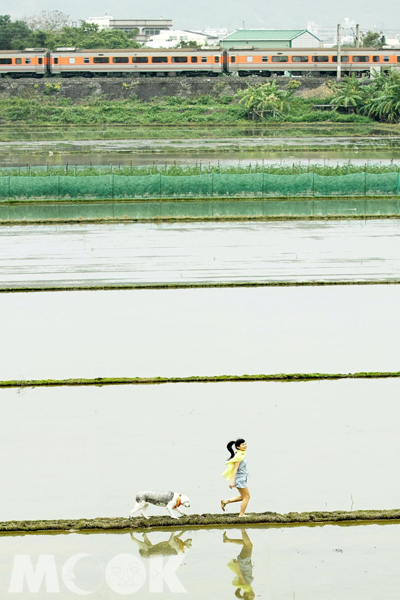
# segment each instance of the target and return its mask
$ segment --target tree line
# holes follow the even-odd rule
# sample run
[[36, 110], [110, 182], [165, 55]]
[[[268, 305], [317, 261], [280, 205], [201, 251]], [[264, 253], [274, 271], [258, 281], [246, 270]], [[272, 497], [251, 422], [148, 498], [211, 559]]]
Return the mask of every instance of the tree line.
[[139, 48], [140, 44], [135, 41], [137, 30], [129, 33], [116, 29], [109, 29], [99, 30], [98, 25], [82, 22], [77, 26], [70, 26], [70, 17], [59, 11], [43, 11], [40, 15], [13, 21], [9, 15], [0, 15], [0, 50], [22, 50], [28, 47], [42, 47], [52, 50], [58, 47], [77, 47], [87, 49], [105, 48], [110, 49]]

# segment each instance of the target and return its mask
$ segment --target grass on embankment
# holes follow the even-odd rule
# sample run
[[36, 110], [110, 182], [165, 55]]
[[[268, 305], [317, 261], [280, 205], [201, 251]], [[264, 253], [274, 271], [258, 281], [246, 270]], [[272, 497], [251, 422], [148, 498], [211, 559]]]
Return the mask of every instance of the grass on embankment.
[[[217, 98], [207, 95], [189, 99], [177, 97], [155, 98], [148, 102], [141, 101], [134, 97], [127, 100], [116, 100], [112, 101], [91, 98], [76, 104], [69, 98], [55, 98], [35, 94], [28, 98], [0, 98], [0, 125], [12, 124], [25, 125], [82, 125], [121, 124], [128, 126], [156, 124], [160, 125], [211, 124], [218, 126], [225, 124], [253, 124], [245, 116], [245, 109], [231, 96], [221, 96]], [[328, 122], [335, 123], [373, 123], [374, 121], [367, 117], [353, 114], [344, 114], [332, 111], [313, 110], [313, 105], [322, 103], [319, 99], [295, 97], [290, 112], [284, 118], [268, 116], [266, 123], [283, 123], [281, 122], [304, 123]]]
[[42, 532], [47, 531], [65, 533], [65, 532], [140, 529], [188, 528], [197, 527], [226, 526], [239, 524], [254, 525], [308, 525], [328, 523], [346, 524], [353, 523], [371, 523], [379, 521], [395, 521], [400, 520], [400, 509], [391, 510], [327, 511], [282, 514], [271, 512], [247, 514], [245, 518], [240, 518], [238, 514], [216, 514], [190, 515], [174, 519], [168, 516], [154, 517], [147, 519], [142, 517], [132, 518], [105, 518], [65, 520], [18, 521], [0, 522], [0, 533], [15, 533]]
[[54, 379], [42, 380], [16, 380], [0, 381], [0, 388], [46, 387], [62, 387], [120, 385], [150, 385], [172, 383], [214, 383], [237, 382], [285, 382], [350, 379], [369, 379], [392, 378], [400, 378], [400, 372], [357, 372], [344, 374], [324, 373], [265, 374], [243, 375], [192, 376], [184, 377], [120, 377], [76, 378], [61, 380]]

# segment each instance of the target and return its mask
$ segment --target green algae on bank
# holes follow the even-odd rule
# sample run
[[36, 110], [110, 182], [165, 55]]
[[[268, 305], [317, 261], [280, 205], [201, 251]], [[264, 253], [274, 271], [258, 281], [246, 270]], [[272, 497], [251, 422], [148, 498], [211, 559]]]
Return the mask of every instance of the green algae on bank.
[[301, 281], [276, 281], [210, 282], [159, 283], [130, 283], [112, 284], [108, 285], [103, 283], [98, 285], [94, 284], [47, 286], [37, 286], [35, 287], [23, 285], [18, 287], [0, 287], [0, 294], [43, 292], [67, 292], [104, 291], [151, 290], [204, 289], [225, 288], [242, 288], [279, 287], [301, 287], [356, 286], [399, 285], [400, 279], [385, 279], [383, 280], [339, 280], [335, 281], [325, 280]]
[[12, 521], [6, 522], [0, 522], [0, 533], [21, 533], [51, 531], [68, 533], [82, 531], [134, 529], [161, 529], [175, 527], [183, 528], [190, 527], [200, 527], [225, 526], [241, 524], [252, 525], [262, 525], [266, 524], [277, 525], [305, 525], [329, 523], [358, 523], [400, 520], [400, 509], [389, 510], [329, 511], [279, 514], [274, 512], [256, 513], [250, 513], [244, 518], [240, 518], [238, 514], [212, 514], [190, 515], [176, 519], [166, 516], [145, 518], [141, 517], [133, 518], [104, 518], [69, 520]]
[[107, 385], [149, 385], [173, 383], [209, 383], [232, 382], [285, 382], [351, 379], [369, 379], [400, 378], [400, 371], [395, 372], [359, 372], [343, 374], [333, 373], [313, 373], [271, 374], [198, 376], [180, 377], [113, 377], [83, 378], [36, 380], [18, 380], [0, 381], [0, 388], [50, 387], [104, 386]]

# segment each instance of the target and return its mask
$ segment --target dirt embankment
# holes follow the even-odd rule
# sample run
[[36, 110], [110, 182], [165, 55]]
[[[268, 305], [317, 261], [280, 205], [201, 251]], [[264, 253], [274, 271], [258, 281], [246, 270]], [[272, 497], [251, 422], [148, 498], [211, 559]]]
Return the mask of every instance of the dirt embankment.
[[[177, 383], [212, 383], [243, 382], [281, 382], [310, 381], [350, 379], [371, 379], [400, 378], [400, 372], [357, 372], [348, 374], [320, 373], [268, 374], [240, 375], [193, 376], [185, 377], [126, 377], [118, 378], [114, 377], [106, 378], [101, 377], [90, 379], [42, 380], [16, 380], [0, 381], [0, 388], [50, 387], [74, 387], [116, 385], [152, 385]], [[32, 288], [28, 292], [41, 291], [67, 291], [71, 288], [60, 289], [56, 288], [39, 290]], [[381, 285], [387, 283], [397, 286], [398, 282], [382, 282], [366, 282], [369, 285]], [[149, 286], [131, 286], [130, 289], [149, 289]], [[154, 286], [158, 289], [168, 289], [169, 286]], [[201, 285], [197, 286], [190, 285], [187, 287], [215, 287]], [[6, 289], [1, 289], [0, 293], [10, 291]], [[365, 282], [358, 282], [357, 285], [365, 285]], [[314, 281], [304, 285], [315, 285]], [[27, 292], [27, 288], [17, 291]], [[340, 283], [333, 283], [333, 285], [343, 285]], [[252, 284], [243, 287], [254, 287]], [[116, 290], [125, 288], [112, 288]], [[331, 281], [326, 285], [332, 285]], [[171, 288], [177, 287], [172, 284]], [[349, 281], [343, 284], [348, 285]], [[98, 288], [104, 290], [107, 288]]]
[[175, 527], [184, 528], [196, 527], [231, 526], [240, 524], [253, 525], [308, 525], [329, 523], [348, 524], [366, 523], [380, 521], [391, 521], [400, 520], [400, 508], [391, 510], [383, 510], [349, 511], [292, 513], [282, 514], [271, 512], [249, 514], [245, 518], [241, 518], [236, 514], [212, 514], [192, 515], [174, 519], [170, 517], [153, 517], [146, 519], [142, 517], [134, 518], [98, 518], [94, 519], [25, 521], [0, 522], [0, 533], [21, 533], [54, 531], [62, 533], [69, 532], [133, 529], [162, 529]]
[[[155, 97], [170, 97], [193, 98], [205, 95], [210, 95], [214, 97], [232, 96], [240, 89], [246, 88], [248, 84], [262, 84], [272, 80], [258, 77], [241, 78], [225, 76], [215, 78], [188, 78], [184, 77], [164, 78], [141, 78], [127, 77], [123, 78], [109, 77], [88, 79], [82, 78], [61, 79], [63, 78], [25, 79], [16, 80], [9, 78], [0, 79], [0, 97], [36, 98], [42, 96], [46, 98], [68, 98], [77, 103], [85, 101], [89, 98], [108, 100], [124, 100], [133, 96], [146, 102]], [[296, 79], [302, 84], [296, 91], [296, 95], [305, 97], [326, 98], [332, 94], [329, 80], [325, 78], [316, 78]], [[278, 87], [285, 89], [291, 78], [277, 78]]]

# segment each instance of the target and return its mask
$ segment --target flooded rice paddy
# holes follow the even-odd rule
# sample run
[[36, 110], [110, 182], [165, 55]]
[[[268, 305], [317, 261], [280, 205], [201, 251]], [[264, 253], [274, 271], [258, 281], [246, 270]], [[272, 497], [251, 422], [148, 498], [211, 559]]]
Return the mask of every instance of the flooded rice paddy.
[[14, 126], [0, 127], [0, 142], [51, 141], [116, 140], [152, 140], [187, 139], [199, 140], [208, 139], [249, 139], [263, 138], [267, 139], [282, 138], [292, 139], [311, 138], [358, 138], [363, 139], [372, 138], [376, 139], [378, 144], [383, 140], [394, 141], [399, 137], [399, 125], [374, 123], [366, 124], [342, 124], [322, 123], [318, 122], [313, 124], [299, 124], [287, 123], [260, 125], [249, 124], [236, 126], [232, 124], [226, 125], [193, 125], [187, 124], [183, 126], [173, 125], [139, 126], [135, 127], [103, 123], [92, 126], [59, 126], [55, 125], [47, 126]]
[[396, 220], [379, 221], [282, 222], [155, 224], [148, 223], [100, 225], [24, 226], [5, 227], [0, 229], [0, 289], [31, 287], [35, 288], [66, 286], [96, 286], [142, 284], [164, 284], [270, 282], [356, 281], [400, 280], [400, 222]]
[[0, 167], [24, 167], [28, 164], [37, 165], [87, 165], [130, 164], [134, 165], [177, 162], [181, 164], [203, 161], [205, 167], [210, 161], [236, 165], [238, 161], [250, 162], [261, 161], [269, 162], [301, 160], [316, 162], [322, 161], [342, 161], [355, 160], [361, 163], [371, 161], [391, 161], [400, 159], [399, 141], [400, 137], [380, 136], [349, 137], [345, 136], [329, 137], [307, 137], [299, 138], [273, 137], [267, 138], [260, 136], [234, 138], [230, 137], [220, 138], [207, 137], [203, 135], [200, 145], [197, 138], [187, 139], [169, 137], [155, 140], [150, 137], [123, 139], [119, 136], [114, 139], [103, 139], [99, 136], [89, 139], [84, 138], [62, 139], [24, 139], [0, 141]]
[[90, 167], [105, 167], [117, 174], [120, 167], [152, 167], [156, 168], [195, 165], [207, 172], [208, 168], [218, 166], [222, 168], [251, 166], [254, 171], [257, 166], [286, 166], [299, 165], [312, 167], [310, 165], [329, 166], [343, 165], [351, 161], [352, 164], [360, 166], [381, 165], [400, 165], [400, 150], [375, 151], [362, 149], [342, 150], [331, 150], [323, 149], [313, 150], [303, 149], [296, 151], [290, 148], [281, 151], [259, 150], [226, 149], [209, 152], [199, 151], [194, 154], [183, 152], [177, 148], [166, 150], [160, 149], [156, 155], [147, 152], [130, 150], [122, 151], [113, 150], [103, 151], [96, 147], [89, 151], [83, 152], [79, 149], [63, 148], [54, 148], [50, 150], [40, 146], [36, 148], [26, 148], [21, 151], [2, 154], [0, 145], [0, 169], [17, 169], [21, 175], [33, 167], [49, 168], [54, 167], [64, 167], [70, 171]]
[[[243, 435], [248, 441], [250, 512], [385, 509], [399, 507], [400, 487], [396, 474], [399, 453], [400, 379], [274, 383], [231, 383], [0, 389], [2, 432], [0, 438], [1, 520], [113, 517], [127, 516], [139, 489], [174, 489], [191, 497], [190, 513], [219, 513], [221, 498], [232, 495], [221, 475], [226, 457], [225, 441]], [[400, 363], [400, 286], [362, 286], [112, 291], [0, 294], [0, 380], [80, 377], [171, 376], [312, 372], [396, 371]], [[266, 527], [131, 532], [0, 535], [0, 597], [9, 595], [16, 555], [29, 556], [35, 566], [41, 555], [53, 557], [53, 593], [37, 592], [50, 598], [74, 598], [82, 593], [103, 600], [129, 595], [144, 599], [161, 592], [167, 596], [186, 591], [189, 598], [296, 600], [369, 600], [398, 598], [399, 523], [358, 526]], [[397, 221], [340, 222], [323, 223], [137, 224], [4, 227], [0, 229], [0, 288], [177, 283], [357, 281], [399, 280], [399, 225]], [[0, 132], [0, 166], [94, 165], [207, 164], [287, 163], [399, 162], [398, 130], [375, 126], [339, 128], [343, 135], [334, 138], [330, 127], [229, 130], [218, 137], [201, 129], [141, 131], [118, 129], [10, 130]], [[174, 576], [160, 581], [159, 573], [171, 558]], [[32, 598], [26, 581], [18, 597]], [[162, 509], [153, 508], [149, 514], [164, 514]], [[239, 505], [230, 505], [227, 512], [236, 512]]]
[[[40, 555], [53, 555], [53, 581], [59, 585], [58, 594], [45, 593], [44, 582], [42, 588], [44, 597], [66, 599], [75, 598], [84, 591], [91, 597], [112, 600], [128, 595], [140, 599], [150, 598], [154, 593], [170, 598], [186, 592], [186, 597], [195, 599], [212, 598], [227, 600], [237, 597], [282, 600], [318, 600], [322, 597], [327, 600], [353, 600], [359, 598], [374, 600], [384, 594], [386, 600], [397, 600], [399, 586], [398, 559], [400, 548], [398, 524], [371, 524], [364, 526], [342, 526], [267, 528], [196, 530], [135, 533], [131, 536], [129, 532], [87, 534], [10, 536], [0, 536], [0, 591], [5, 598], [12, 579], [14, 555], [29, 554], [35, 566]], [[25, 592], [17, 595], [24, 599], [32, 597], [25, 582]], [[160, 578], [161, 568], [169, 569], [170, 577], [166, 571]]]
[[364, 286], [216, 289], [129, 290], [115, 291], [0, 294], [0, 324], [3, 342], [0, 347], [0, 372], [2, 380], [83, 377], [137, 377], [312, 372], [329, 373], [365, 371], [396, 371], [399, 367], [400, 352], [398, 341], [400, 337], [400, 286]]
[[[0, 441], [0, 477], [5, 484], [2, 489], [2, 520], [70, 519], [104, 517], [126, 517], [133, 506], [136, 493], [142, 489], [176, 490], [190, 497], [191, 507], [183, 511], [189, 514], [220, 513], [220, 498], [235, 496], [221, 476], [227, 456], [224, 440], [241, 436], [249, 440], [248, 459], [250, 499], [249, 512], [333, 511], [338, 510], [391, 509], [399, 506], [400, 484], [396, 476], [399, 451], [400, 381], [396, 379], [323, 381], [304, 383], [234, 383], [60, 388], [0, 389], [2, 412], [2, 435]], [[163, 508], [149, 507], [149, 515], [167, 514]], [[238, 513], [238, 504], [227, 506], [227, 513]]]
[[[274, 599], [318, 600], [322, 597], [329, 600], [377, 599], [384, 588], [386, 600], [395, 600], [398, 596], [399, 577], [397, 563], [400, 548], [398, 524], [372, 524], [365, 526], [329, 526], [317, 527], [228, 529], [224, 530], [152, 532], [143, 535], [136, 532], [132, 538], [129, 532], [79, 535], [7, 536], [0, 537], [0, 591], [5, 595], [9, 588], [14, 555], [29, 554], [35, 563], [39, 555], [54, 555], [54, 567], [60, 592], [53, 596], [63, 599], [76, 598], [76, 589], [90, 593], [92, 597], [114, 600], [128, 594], [139, 599], [151, 597], [152, 593], [163, 590], [163, 597], [174, 597], [177, 592], [176, 586], [181, 586], [180, 593], [186, 592], [188, 598], [216, 598], [226, 600], [238, 597]], [[156, 573], [168, 564], [174, 576], [155, 579]], [[27, 592], [18, 595], [24, 599], [33, 596]]]

